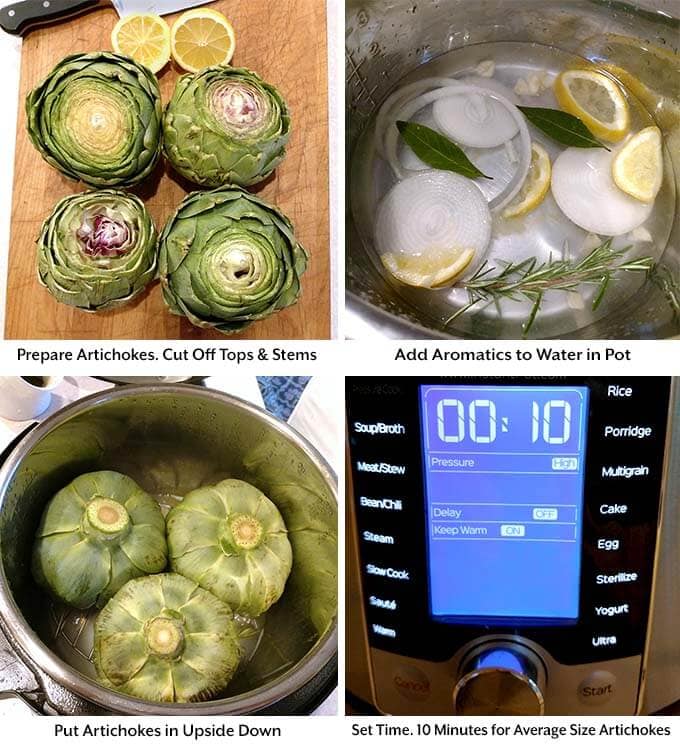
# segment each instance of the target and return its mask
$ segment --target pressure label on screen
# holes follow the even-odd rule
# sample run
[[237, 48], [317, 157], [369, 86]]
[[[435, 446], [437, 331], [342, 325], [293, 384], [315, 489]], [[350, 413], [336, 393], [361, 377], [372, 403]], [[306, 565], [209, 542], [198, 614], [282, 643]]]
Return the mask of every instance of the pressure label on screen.
[[588, 387], [527, 387], [423, 385], [420, 389], [427, 516], [430, 607], [434, 619], [469, 621], [506, 617], [542, 621], [572, 621], [578, 619], [584, 474]]

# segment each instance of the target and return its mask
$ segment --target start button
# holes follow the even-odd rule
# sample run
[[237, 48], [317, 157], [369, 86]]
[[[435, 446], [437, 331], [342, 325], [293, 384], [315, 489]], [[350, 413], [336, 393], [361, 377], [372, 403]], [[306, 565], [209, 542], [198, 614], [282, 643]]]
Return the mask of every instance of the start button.
[[581, 702], [588, 705], [603, 705], [609, 702], [614, 696], [616, 683], [616, 676], [608, 671], [598, 670], [592, 673], [582, 681], [578, 687], [578, 695]]

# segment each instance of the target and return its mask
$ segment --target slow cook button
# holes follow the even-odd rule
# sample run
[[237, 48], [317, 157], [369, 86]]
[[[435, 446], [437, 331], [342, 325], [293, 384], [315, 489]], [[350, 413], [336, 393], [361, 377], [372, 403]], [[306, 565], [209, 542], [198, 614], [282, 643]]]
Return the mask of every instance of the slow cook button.
[[366, 566], [366, 572], [367, 574], [386, 578], [399, 581], [410, 581], [410, 576], [408, 569], [401, 569], [390, 567], [386, 567], [368, 563]]
[[597, 670], [592, 673], [579, 684], [577, 692], [579, 699], [583, 704], [592, 706], [605, 704], [611, 700], [615, 693], [616, 683], [616, 676], [610, 672], [603, 670]]
[[425, 673], [417, 667], [410, 665], [400, 665], [393, 671], [392, 680], [395, 688], [401, 695], [409, 700], [418, 701], [424, 701], [430, 696], [431, 690], [431, 685], [429, 679]]

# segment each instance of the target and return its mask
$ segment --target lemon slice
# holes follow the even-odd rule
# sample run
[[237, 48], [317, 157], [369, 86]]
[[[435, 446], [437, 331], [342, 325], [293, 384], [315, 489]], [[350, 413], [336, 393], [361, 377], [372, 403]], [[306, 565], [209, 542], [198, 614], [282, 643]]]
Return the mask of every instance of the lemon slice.
[[117, 23], [111, 33], [111, 42], [115, 52], [130, 57], [149, 68], [152, 72], [156, 73], [161, 70], [170, 59], [170, 30], [166, 21], [156, 14], [130, 14], [122, 17]]
[[540, 205], [545, 198], [550, 188], [552, 170], [549, 156], [546, 150], [539, 144], [532, 142], [531, 149], [531, 162], [528, 174], [517, 197], [503, 212], [503, 218], [513, 218], [525, 215]]
[[607, 76], [599, 72], [579, 69], [562, 72], [556, 80], [554, 90], [558, 103], [563, 110], [581, 119], [595, 137], [614, 142], [619, 141], [627, 134], [629, 127], [629, 110], [627, 102], [620, 88]]
[[444, 287], [453, 283], [467, 268], [475, 256], [475, 249], [455, 249], [428, 252], [418, 255], [387, 253], [381, 256], [381, 260], [386, 269], [398, 280], [407, 285], [430, 289]]
[[184, 70], [195, 72], [213, 65], [227, 65], [232, 58], [235, 47], [235, 34], [232, 25], [223, 14], [208, 8], [196, 8], [185, 12], [174, 23], [171, 30], [172, 57]]
[[644, 129], [629, 139], [614, 158], [612, 165], [612, 176], [617, 187], [629, 195], [644, 203], [652, 203], [660, 190], [663, 176], [662, 147], [661, 132], [657, 127], [653, 126]]

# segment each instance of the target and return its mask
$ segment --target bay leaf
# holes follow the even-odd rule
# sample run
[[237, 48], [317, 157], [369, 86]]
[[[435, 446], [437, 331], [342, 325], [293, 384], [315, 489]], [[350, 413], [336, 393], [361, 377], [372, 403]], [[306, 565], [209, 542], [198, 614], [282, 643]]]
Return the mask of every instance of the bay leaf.
[[518, 108], [532, 124], [552, 139], [563, 145], [581, 148], [603, 148], [610, 151], [606, 146], [595, 137], [580, 119], [568, 113], [559, 110], [548, 108], [518, 106]]
[[445, 136], [426, 126], [415, 122], [397, 121], [396, 125], [404, 141], [423, 162], [436, 169], [451, 171], [469, 178], [483, 177], [488, 179], [492, 178], [483, 174], [468, 158], [459, 146]]

